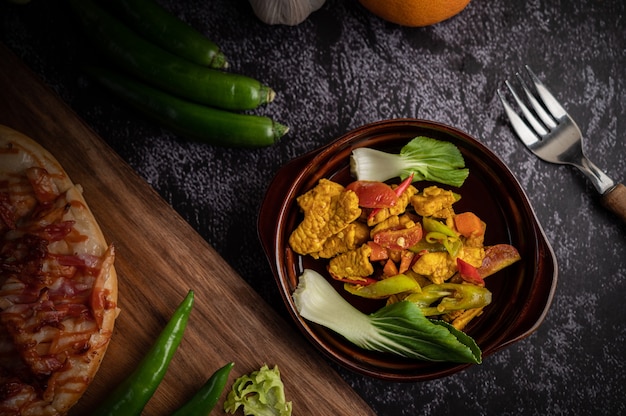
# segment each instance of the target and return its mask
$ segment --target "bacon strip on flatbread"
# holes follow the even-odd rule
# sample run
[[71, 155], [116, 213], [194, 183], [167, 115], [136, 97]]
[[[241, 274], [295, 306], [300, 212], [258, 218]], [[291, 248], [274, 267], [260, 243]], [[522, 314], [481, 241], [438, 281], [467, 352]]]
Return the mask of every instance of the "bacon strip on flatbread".
[[113, 245], [108, 245], [82, 194], [82, 187], [74, 184], [55, 157], [31, 138], [0, 124], [0, 415], [64, 415], [79, 400], [95, 376], [109, 344], [118, 312], [117, 301], [118, 290]]

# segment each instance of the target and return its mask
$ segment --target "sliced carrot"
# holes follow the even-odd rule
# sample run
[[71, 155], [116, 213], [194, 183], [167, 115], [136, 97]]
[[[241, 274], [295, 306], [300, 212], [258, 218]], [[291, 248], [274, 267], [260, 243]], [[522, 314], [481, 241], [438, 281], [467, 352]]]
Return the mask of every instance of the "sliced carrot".
[[388, 259], [383, 268], [383, 275], [387, 277], [395, 276], [395, 275], [399, 274], [398, 269], [395, 263], [390, 259]]
[[407, 250], [403, 250], [402, 252], [400, 265], [399, 268], [399, 273], [405, 273], [411, 266], [413, 262], [413, 259], [415, 255], [416, 254], [411, 251]]
[[454, 216], [454, 221], [457, 231], [462, 235], [467, 238], [474, 236], [484, 235], [484, 227], [483, 223], [478, 216], [471, 212], [463, 212], [465, 213], [460, 213]]

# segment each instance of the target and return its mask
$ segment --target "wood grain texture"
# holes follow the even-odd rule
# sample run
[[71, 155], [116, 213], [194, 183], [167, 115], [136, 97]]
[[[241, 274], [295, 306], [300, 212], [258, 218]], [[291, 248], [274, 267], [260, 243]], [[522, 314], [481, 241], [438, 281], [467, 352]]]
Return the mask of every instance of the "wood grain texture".
[[[227, 387], [240, 375], [258, 369], [264, 364], [279, 366], [288, 399], [293, 401], [294, 415], [375, 414], [361, 398], [350, 388], [292, 326], [282, 319], [172, 208], [83, 122], [6, 47], [0, 43], [0, 90], [4, 96], [0, 103], [0, 122], [26, 134], [42, 144], [59, 160], [75, 183], [83, 185], [84, 194], [108, 241], [116, 246], [116, 266], [119, 278], [119, 304], [121, 310], [111, 344], [97, 377], [83, 398], [71, 412], [76, 415], [85, 414], [118, 382], [126, 376], [147, 350], [188, 290], [193, 289], [196, 295], [196, 303], [183, 341], [172, 362], [164, 380], [145, 410], [145, 415], [166, 415], [182, 403], [217, 369], [229, 361], [236, 362]], [[220, 414], [225, 393], [213, 413]]]
[[602, 197], [601, 201], [604, 206], [612, 212], [626, 224], [626, 188], [623, 184], [619, 183]]

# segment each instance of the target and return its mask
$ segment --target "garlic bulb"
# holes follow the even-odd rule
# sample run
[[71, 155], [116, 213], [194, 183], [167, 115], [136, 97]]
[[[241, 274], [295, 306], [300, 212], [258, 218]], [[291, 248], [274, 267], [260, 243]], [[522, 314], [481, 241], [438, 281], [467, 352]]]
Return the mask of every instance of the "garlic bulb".
[[319, 9], [324, 4], [326, 0], [249, 0], [256, 16], [262, 21], [268, 24], [281, 24], [293, 26], [298, 24], [305, 20], [311, 13]]

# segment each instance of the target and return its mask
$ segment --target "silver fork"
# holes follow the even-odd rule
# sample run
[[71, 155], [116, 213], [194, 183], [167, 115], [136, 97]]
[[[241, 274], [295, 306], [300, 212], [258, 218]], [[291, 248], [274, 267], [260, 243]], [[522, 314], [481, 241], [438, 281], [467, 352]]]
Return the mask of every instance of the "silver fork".
[[601, 196], [601, 201], [604, 206], [618, 216], [622, 221], [626, 222], [626, 187], [622, 184], [617, 184], [585, 156], [582, 143], [583, 139], [580, 130], [574, 121], [529, 67], [524, 66], [533, 85], [533, 91], [519, 73], [516, 74], [527, 102], [531, 104], [531, 110], [509, 81], [504, 81], [507, 87], [519, 108], [524, 118], [517, 114], [505, 98], [503, 94], [498, 88], [497, 92], [513, 130], [530, 151], [546, 162], [571, 165], [579, 169], [593, 184]]

